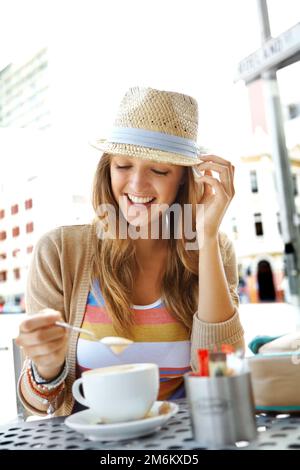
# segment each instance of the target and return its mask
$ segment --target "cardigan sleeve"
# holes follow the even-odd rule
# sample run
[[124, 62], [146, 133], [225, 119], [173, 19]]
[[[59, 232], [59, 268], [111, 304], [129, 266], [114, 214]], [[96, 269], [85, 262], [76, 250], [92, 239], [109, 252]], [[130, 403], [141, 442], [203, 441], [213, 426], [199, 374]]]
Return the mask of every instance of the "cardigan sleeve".
[[196, 350], [199, 348], [210, 349], [215, 346], [219, 346], [222, 344], [230, 344], [236, 349], [244, 349], [244, 331], [240, 321], [238, 309], [239, 307], [238, 284], [238, 277], [236, 255], [232, 241], [223, 233], [219, 233], [219, 244], [225, 273], [232, 302], [234, 306], [234, 311], [233, 316], [224, 322], [214, 323], [205, 322], [199, 319], [196, 312], [193, 317], [193, 323], [191, 339], [191, 368], [196, 371], [198, 369], [196, 357]]
[[[60, 263], [59, 248], [59, 232], [57, 229], [43, 235], [38, 241], [35, 246], [28, 272], [25, 296], [25, 305], [26, 313], [31, 315], [42, 311], [49, 308], [59, 311], [65, 320], [64, 298]], [[24, 355], [23, 350], [21, 350], [21, 358], [23, 365], [21, 374], [18, 381], [17, 390], [19, 398], [27, 412], [43, 416], [47, 413], [36, 409], [26, 402], [21, 390], [21, 378], [27, 365], [27, 359]]]
[[57, 229], [47, 233], [40, 238], [35, 247], [28, 273], [25, 297], [25, 303], [26, 313], [32, 314], [40, 311], [44, 309], [49, 308], [60, 311], [65, 320], [64, 295], [60, 259], [60, 253], [58, 231]]

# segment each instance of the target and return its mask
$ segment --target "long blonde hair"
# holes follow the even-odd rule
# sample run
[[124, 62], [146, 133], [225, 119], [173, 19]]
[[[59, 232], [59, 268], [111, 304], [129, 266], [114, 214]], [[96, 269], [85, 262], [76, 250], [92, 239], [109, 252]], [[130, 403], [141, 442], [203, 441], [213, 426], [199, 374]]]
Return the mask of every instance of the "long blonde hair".
[[[117, 237], [100, 239], [95, 235], [94, 242], [91, 275], [90, 282], [93, 293], [97, 295], [92, 282], [98, 279], [108, 315], [110, 316], [115, 330], [119, 335], [133, 338], [132, 328], [134, 324], [132, 312], [132, 296], [134, 289], [134, 279], [137, 267], [137, 261], [134, 241], [130, 238], [122, 239]], [[192, 327], [193, 315], [197, 309], [198, 299], [198, 267], [199, 257], [198, 250], [185, 250], [185, 237], [177, 239], [173, 238], [175, 228], [171, 218], [170, 225], [170, 240], [168, 240], [168, 253], [166, 267], [162, 280], [161, 295], [167, 309], [173, 317], [182, 323], [190, 335]], [[112, 191], [110, 173], [110, 167], [111, 155], [103, 153], [98, 164], [94, 179], [92, 196], [93, 206], [96, 214], [100, 204], [111, 204], [115, 209], [117, 218], [122, 215]], [[192, 229], [196, 229], [196, 205], [199, 201], [201, 192], [196, 184], [190, 167], [186, 167], [186, 178], [184, 184], [180, 185], [175, 202], [181, 205], [192, 204]], [[100, 222], [100, 218], [97, 214], [93, 222], [97, 233], [96, 225]]]

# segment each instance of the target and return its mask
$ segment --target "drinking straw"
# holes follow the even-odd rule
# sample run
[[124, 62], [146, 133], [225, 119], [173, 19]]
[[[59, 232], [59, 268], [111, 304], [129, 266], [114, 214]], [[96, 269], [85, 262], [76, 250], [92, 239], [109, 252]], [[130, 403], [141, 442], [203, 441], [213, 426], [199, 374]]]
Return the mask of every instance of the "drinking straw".
[[198, 361], [199, 371], [199, 375], [202, 377], [208, 377], [209, 375], [209, 351], [206, 349], [198, 349], [197, 352]]

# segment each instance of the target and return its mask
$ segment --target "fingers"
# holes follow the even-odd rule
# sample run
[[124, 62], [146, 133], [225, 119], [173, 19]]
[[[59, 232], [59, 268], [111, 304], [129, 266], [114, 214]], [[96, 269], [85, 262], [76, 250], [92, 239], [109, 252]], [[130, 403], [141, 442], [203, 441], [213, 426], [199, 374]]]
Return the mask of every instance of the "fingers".
[[20, 328], [20, 333], [28, 333], [38, 329], [48, 327], [55, 324], [55, 321], [63, 319], [59, 311], [52, 310], [48, 309], [43, 313], [39, 313], [29, 316], [21, 323]]
[[45, 309], [38, 313], [30, 315], [22, 322], [19, 328], [19, 335], [16, 339], [16, 344], [23, 348], [25, 356], [33, 361], [39, 370], [43, 370], [42, 377], [49, 378], [56, 376], [57, 371], [65, 361], [68, 345], [68, 331], [60, 327], [55, 325], [55, 322], [63, 319], [61, 313], [52, 309]]
[[60, 327], [56, 326], [46, 328], [42, 328], [32, 331], [28, 333], [21, 333], [17, 339], [17, 344], [18, 344], [25, 348], [39, 345], [57, 340], [61, 340], [68, 337], [68, 332], [64, 329]]
[[[66, 335], [64, 338], [60, 338], [46, 343], [42, 343], [38, 345], [26, 347], [25, 349], [28, 356], [29, 357], [41, 365], [39, 360], [36, 361], [36, 358], [41, 358], [42, 356], [46, 356], [48, 360], [49, 360], [49, 356], [54, 355], [63, 349], [64, 350], [66, 346], [67, 342], [66, 339]], [[49, 361], [49, 364], [53, 362]]]
[[215, 191], [215, 194], [221, 196], [229, 201], [230, 197], [225, 190], [224, 187], [220, 181], [215, 178], [214, 178], [211, 176], [205, 175], [198, 179], [200, 180], [205, 183], [206, 183], [212, 187]]
[[230, 161], [224, 159], [215, 155], [211, 154], [207, 154], [205, 155], [201, 155], [200, 159], [206, 162], [207, 161], [211, 161], [222, 164], [232, 167], [233, 166]]
[[235, 193], [233, 179], [234, 181], [234, 172], [235, 168], [230, 162], [214, 155], [204, 155], [200, 158], [206, 161], [202, 163], [193, 168], [193, 172], [196, 179], [200, 179], [201, 175], [200, 171], [206, 170], [205, 173], [206, 174], [212, 175], [211, 170], [216, 172], [219, 174], [221, 183], [222, 183], [226, 192], [229, 196], [233, 197]]
[[225, 190], [228, 195], [233, 195], [233, 174], [229, 167], [227, 166], [216, 163], [207, 162], [199, 165], [200, 170], [210, 170], [209, 173], [206, 171], [206, 174], [211, 175], [212, 175], [211, 170], [216, 172], [219, 174], [221, 183], [224, 185]]
[[205, 155], [201, 156], [201, 159], [205, 161], [199, 165], [203, 165], [201, 164], [206, 163], [212, 162], [215, 163], [220, 164], [226, 167], [230, 170], [230, 174], [233, 176], [234, 175], [235, 167], [231, 162], [215, 155], [213, 155], [207, 154], [209, 155]]
[[25, 348], [56, 340], [62, 340], [67, 335], [65, 330], [55, 325], [55, 321], [62, 319], [60, 312], [46, 308], [44, 311], [27, 317], [20, 325], [19, 330], [19, 335], [16, 339], [16, 344], [21, 347]]

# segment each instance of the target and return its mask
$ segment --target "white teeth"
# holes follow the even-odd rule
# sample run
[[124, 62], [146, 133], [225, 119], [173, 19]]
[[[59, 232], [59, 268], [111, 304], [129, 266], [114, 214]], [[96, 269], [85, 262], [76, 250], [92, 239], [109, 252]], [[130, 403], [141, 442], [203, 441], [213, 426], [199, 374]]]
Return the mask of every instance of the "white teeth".
[[145, 198], [138, 197], [131, 195], [127, 194], [128, 197], [132, 202], [137, 203], [146, 203], [151, 201], [155, 198], [151, 197], [143, 197]]

